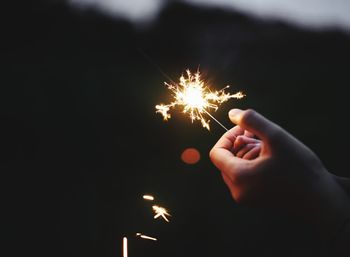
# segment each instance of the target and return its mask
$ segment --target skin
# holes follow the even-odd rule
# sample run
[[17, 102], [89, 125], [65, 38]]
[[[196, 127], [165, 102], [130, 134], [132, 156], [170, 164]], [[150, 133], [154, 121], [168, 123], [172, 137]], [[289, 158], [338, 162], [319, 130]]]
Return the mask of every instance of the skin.
[[[344, 188], [350, 183], [346, 178], [337, 177], [329, 173], [315, 153], [283, 129], [253, 110], [244, 110], [234, 109], [229, 112], [229, 118], [236, 126], [224, 134], [210, 151], [210, 157], [213, 163], [221, 172], [223, 178], [230, 191], [232, 196], [236, 202], [255, 207], [268, 207], [287, 212], [310, 221], [318, 228], [327, 240], [340, 237], [338, 233], [350, 218], [350, 200]], [[343, 234], [349, 233], [350, 229], [348, 225]], [[350, 242], [350, 237], [345, 242], [347, 246]], [[343, 249], [344, 245], [336, 247]]]

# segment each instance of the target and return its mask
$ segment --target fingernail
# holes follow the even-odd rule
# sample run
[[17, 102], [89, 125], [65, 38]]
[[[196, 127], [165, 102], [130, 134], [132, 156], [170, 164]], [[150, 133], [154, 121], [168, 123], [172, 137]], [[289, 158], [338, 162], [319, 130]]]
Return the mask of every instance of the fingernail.
[[242, 111], [239, 109], [233, 109], [229, 111], [229, 117], [234, 117], [240, 113]]

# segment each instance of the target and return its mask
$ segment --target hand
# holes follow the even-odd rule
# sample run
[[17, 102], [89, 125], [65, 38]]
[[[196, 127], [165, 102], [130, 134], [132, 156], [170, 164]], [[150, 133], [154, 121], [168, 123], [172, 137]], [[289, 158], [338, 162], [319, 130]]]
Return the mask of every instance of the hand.
[[[317, 156], [307, 147], [280, 127], [252, 110], [245, 111], [234, 109], [229, 112], [230, 121], [238, 125], [224, 134], [210, 152], [210, 157], [215, 166], [221, 171], [223, 178], [236, 202], [254, 206], [268, 206], [283, 210], [305, 217], [321, 226], [326, 234], [335, 231], [349, 216], [349, 198], [334, 178], [326, 169]], [[251, 139], [252, 146], [247, 148], [247, 144], [240, 144], [240, 139], [248, 140], [247, 137]], [[257, 135], [258, 141], [252, 137]]]

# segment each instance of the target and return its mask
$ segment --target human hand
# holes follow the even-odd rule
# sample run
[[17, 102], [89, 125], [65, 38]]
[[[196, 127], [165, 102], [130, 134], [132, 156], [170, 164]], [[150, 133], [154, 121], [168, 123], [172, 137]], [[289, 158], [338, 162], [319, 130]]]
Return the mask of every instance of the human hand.
[[[236, 109], [230, 111], [229, 116], [232, 122], [238, 125], [227, 132], [222, 136], [210, 152], [210, 157], [215, 166], [221, 171], [224, 180], [230, 190], [233, 197], [237, 202], [253, 206], [268, 206], [294, 213], [307, 218], [318, 224], [323, 224], [324, 230], [328, 232], [349, 217], [349, 199], [332, 175], [326, 169], [318, 157], [307, 147], [280, 127], [254, 111], [250, 110], [244, 111]], [[249, 144], [239, 144], [239, 140], [250, 138], [254, 147], [243, 148]], [[258, 137], [257, 142], [253, 137], [254, 135]]]

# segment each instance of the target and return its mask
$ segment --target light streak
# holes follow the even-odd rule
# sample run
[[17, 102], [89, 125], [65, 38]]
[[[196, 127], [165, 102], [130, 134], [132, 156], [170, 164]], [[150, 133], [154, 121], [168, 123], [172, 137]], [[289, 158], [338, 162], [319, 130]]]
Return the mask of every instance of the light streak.
[[225, 91], [229, 86], [226, 87], [218, 91], [211, 91], [202, 79], [199, 70], [193, 75], [188, 69], [186, 72], [186, 77], [181, 75], [179, 84], [174, 83], [172, 84], [164, 83], [173, 94], [174, 101], [167, 105], [163, 104], [155, 105], [156, 113], [160, 113], [165, 121], [171, 118], [169, 111], [177, 106], [181, 106], [183, 108], [182, 112], [188, 114], [192, 121], [199, 120], [204, 128], [210, 130], [209, 124], [210, 120], [206, 119], [202, 114], [206, 114], [226, 130], [228, 129], [211, 115], [207, 110], [212, 110], [216, 111], [221, 104], [232, 98], [239, 99], [243, 98], [245, 96], [241, 91], [234, 94], [226, 93]]
[[153, 199], [155, 198], [151, 195], [143, 195], [143, 199], [151, 201], [155, 200]]
[[171, 216], [165, 208], [155, 205], [153, 205], [152, 208], [155, 213], [154, 219], [158, 219], [156, 218], [162, 217], [165, 221], [169, 222], [168, 218], [165, 216]]
[[127, 237], [123, 237], [123, 257], [128, 257], [128, 242]]
[[136, 236], [147, 240], [157, 241], [157, 238], [152, 237], [145, 235], [144, 235], [140, 233], [136, 233]]

